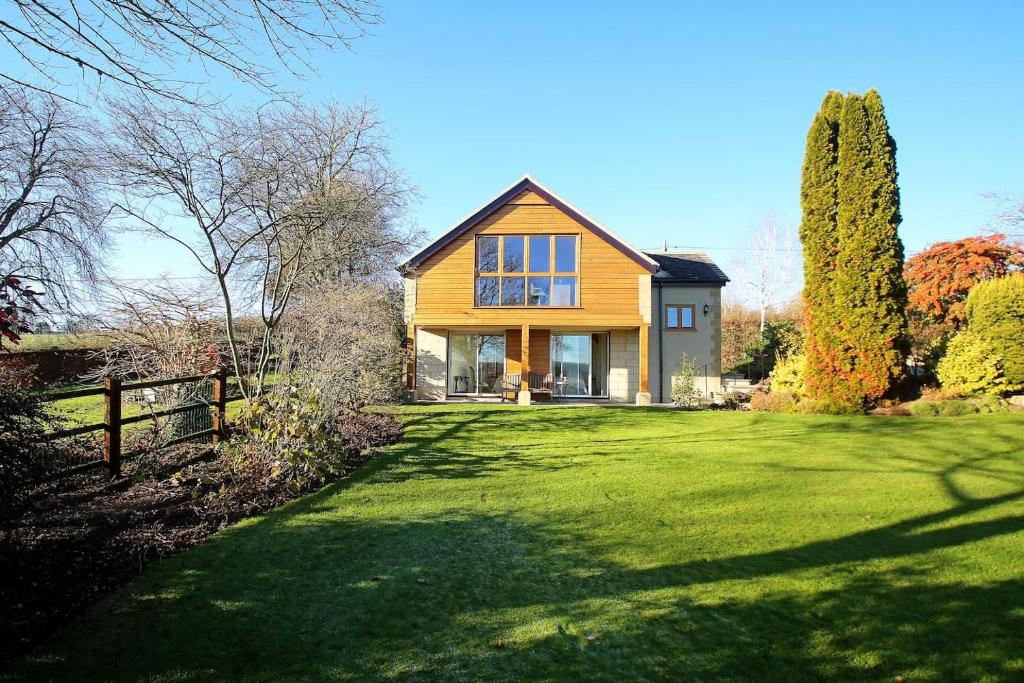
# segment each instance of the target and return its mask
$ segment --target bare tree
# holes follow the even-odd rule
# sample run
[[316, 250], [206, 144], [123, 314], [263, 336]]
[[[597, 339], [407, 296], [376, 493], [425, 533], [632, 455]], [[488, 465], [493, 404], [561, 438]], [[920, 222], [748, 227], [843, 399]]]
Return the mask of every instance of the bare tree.
[[768, 217], [760, 228], [752, 232], [747, 241], [750, 246], [745, 256], [734, 260], [734, 267], [746, 298], [754, 304], [759, 312], [759, 330], [764, 331], [768, 313], [776, 306], [782, 303], [782, 296], [793, 282], [797, 257], [797, 249], [793, 231], [787, 227], [779, 225], [774, 218]]
[[348, 281], [322, 291], [318, 297], [305, 298], [293, 307], [282, 326], [279, 353], [284, 359], [281, 386], [301, 386], [316, 397], [320, 405], [336, 408], [357, 409], [365, 405], [395, 402], [400, 398], [404, 354], [402, 348], [404, 329], [401, 314], [402, 291], [394, 284]]
[[1001, 232], [1012, 238], [1024, 240], [1024, 194], [1010, 195], [1001, 195], [989, 194], [985, 197], [997, 201], [1001, 207], [997, 218], [999, 225], [990, 232]]
[[381, 254], [398, 254], [408, 243], [409, 235], [395, 229], [394, 217], [404, 209], [408, 187], [391, 165], [375, 113], [364, 106], [352, 108], [330, 103], [316, 108], [296, 105], [256, 112], [249, 135], [257, 142], [252, 158], [247, 159], [248, 177], [257, 179], [242, 194], [239, 202], [258, 228], [257, 249], [249, 262], [259, 274], [259, 311], [264, 330], [255, 371], [260, 383], [266, 374], [273, 347], [273, 335], [295, 294], [310, 283], [320, 294], [324, 275], [340, 268], [365, 270]]
[[[97, 379], [104, 376], [157, 379], [210, 374], [219, 364], [222, 348], [222, 335], [215, 297], [201, 287], [184, 287], [180, 283], [162, 282], [148, 283], [143, 287], [128, 287], [123, 283], [107, 282], [97, 298], [106, 311], [99, 332], [110, 342], [97, 353], [103, 364], [93, 373]], [[150, 430], [132, 436], [140, 440], [139, 445], [160, 443], [167, 437], [181, 436], [197, 431], [191, 423], [197, 416], [197, 411], [188, 411], [161, 418], [158, 410], [207, 404], [212, 397], [212, 378], [160, 387], [125, 391], [124, 398], [148, 411]], [[199, 408], [198, 415], [208, 415], [210, 411]]]
[[[108, 82], [167, 100], [195, 103], [201, 79], [213, 70], [222, 70], [235, 79], [271, 91], [277, 86], [268, 57], [294, 75], [311, 68], [307, 55], [313, 47], [347, 47], [380, 19], [375, 4], [366, 0], [92, 0], [35, 0], [12, 2], [13, 10], [0, 18], [0, 36], [10, 50], [1, 77], [27, 87], [33, 71], [47, 84], [38, 89], [54, 92], [69, 84], [60, 80], [60, 73], [79, 74], [96, 84]], [[198, 65], [193, 78], [181, 76], [190, 62]], [[12, 73], [18, 63], [29, 75]]]
[[400, 175], [392, 171], [377, 119], [367, 107], [312, 106], [285, 103], [239, 114], [156, 107], [144, 101], [114, 106], [111, 114], [121, 139], [111, 153], [126, 195], [118, 208], [144, 230], [173, 240], [188, 250], [216, 284], [222, 300], [227, 337], [237, 376], [246, 377], [234, 320], [247, 301], [254, 304], [263, 327], [256, 357], [256, 375], [251, 386], [241, 383], [247, 400], [260, 393], [274, 352], [275, 332], [288, 309], [297, 285], [322, 264], [322, 255], [338, 255], [338, 249], [318, 246], [327, 241], [366, 245], [373, 230], [364, 231], [367, 212], [376, 215], [380, 205], [399, 206], [408, 189]]
[[144, 287], [128, 287], [122, 282], [105, 283], [100, 300], [106, 313], [99, 331], [110, 343], [96, 353], [102, 357], [103, 365], [95, 374], [100, 377], [107, 376], [163, 379], [211, 372], [219, 364], [221, 329], [216, 297], [202, 287], [184, 287], [179, 283], [163, 282], [148, 282]]
[[43, 297], [33, 297], [37, 304], [51, 310], [67, 310], [81, 281], [94, 281], [100, 270], [101, 257], [107, 246], [108, 205], [103, 192], [103, 170], [98, 162], [98, 146], [93, 123], [78, 112], [70, 112], [57, 99], [22, 88], [0, 87], [0, 281], [16, 280], [21, 288], [42, 292]]

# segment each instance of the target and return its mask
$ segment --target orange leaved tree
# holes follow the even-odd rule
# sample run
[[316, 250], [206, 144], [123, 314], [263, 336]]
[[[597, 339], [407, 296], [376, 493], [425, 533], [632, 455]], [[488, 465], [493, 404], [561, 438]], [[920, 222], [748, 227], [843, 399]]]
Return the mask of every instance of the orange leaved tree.
[[965, 305], [970, 289], [979, 282], [1004, 276], [1024, 266], [1024, 247], [1007, 242], [1003, 233], [984, 236], [975, 236], [949, 242], [939, 242], [911, 258], [905, 264], [904, 275], [908, 288], [908, 311], [912, 318], [940, 325], [948, 329], [959, 329], [965, 321]]

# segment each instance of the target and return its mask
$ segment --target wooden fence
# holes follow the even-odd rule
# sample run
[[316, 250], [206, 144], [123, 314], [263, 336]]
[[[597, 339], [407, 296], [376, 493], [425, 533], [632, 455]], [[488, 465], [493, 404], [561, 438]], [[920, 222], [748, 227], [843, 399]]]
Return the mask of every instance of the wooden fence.
[[[211, 427], [194, 432], [177, 436], [160, 444], [160, 448], [209, 436], [214, 445], [225, 437], [225, 416], [227, 403], [238, 400], [242, 396], [228, 396], [227, 370], [221, 369], [209, 375], [198, 375], [125, 383], [119, 378], [105, 377], [102, 385], [46, 394], [42, 397], [45, 402], [53, 402], [73, 398], [102, 395], [104, 399], [104, 421], [63, 429], [49, 433], [46, 440], [68, 438], [103, 430], [102, 460], [91, 464], [100, 464], [106, 477], [120, 476], [122, 458], [132, 454], [122, 453], [122, 428], [126, 425], [179, 414], [208, 409], [212, 417]], [[163, 409], [153, 410], [130, 416], [122, 416], [123, 393], [128, 391], [151, 389], [204, 381], [213, 380], [212, 399], [208, 402], [195, 402]]]

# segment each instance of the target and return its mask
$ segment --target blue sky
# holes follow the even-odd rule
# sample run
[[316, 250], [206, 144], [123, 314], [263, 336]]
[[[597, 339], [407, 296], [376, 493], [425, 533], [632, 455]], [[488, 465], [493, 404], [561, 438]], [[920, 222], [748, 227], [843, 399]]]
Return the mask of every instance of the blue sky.
[[[350, 51], [315, 54], [319, 74], [293, 86], [311, 98], [369, 99], [388, 123], [394, 159], [423, 195], [410, 216], [427, 235], [436, 235], [527, 172], [639, 247], [670, 245], [707, 248], [726, 269], [747, 243], [748, 234], [769, 215], [795, 226], [799, 221], [799, 182], [806, 130], [826, 90], [880, 89], [897, 144], [904, 219], [900, 232], [909, 252], [934, 241], [973, 234], [993, 224], [998, 209], [983, 193], [1024, 193], [1024, 49], [1020, 40], [1024, 3], [600, 3], [380, 2], [384, 21]], [[192, 271], [170, 246], [125, 239], [118, 260], [119, 275], [136, 277]], [[224, 79], [215, 86], [243, 102], [249, 96]]]

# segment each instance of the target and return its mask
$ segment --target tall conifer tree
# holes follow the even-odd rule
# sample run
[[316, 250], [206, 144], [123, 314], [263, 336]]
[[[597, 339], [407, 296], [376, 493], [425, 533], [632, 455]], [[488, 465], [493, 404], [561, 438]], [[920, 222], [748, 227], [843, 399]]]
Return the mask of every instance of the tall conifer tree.
[[[902, 274], [903, 249], [897, 233], [900, 218], [894, 142], [890, 136], [880, 96], [873, 89], [864, 96], [852, 93], [843, 98], [838, 116], [834, 170], [836, 194], [835, 223], [830, 225], [814, 212], [822, 205], [807, 201], [816, 196], [814, 179], [833, 177], [825, 168], [808, 173], [819, 155], [810, 145], [818, 120], [812, 125], [804, 171], [804, 221], [809, 227], [800, 229], [806, 257], [805, 308], [808, 325], [808, 360], [807, 383], [810, 396], [850, 405], [865, 406], [893, 393], [903, 375], [907, 339], [905, 311], [906, 289]], [[826, 258], [832, 257], [831, 270]]]
[[804, 313], [807, 336], [806, 349], [806, 381], [809, 396], [823, 398], [832, 394], [830, 389], [836, 370], [832, 349], [836, 343], [836, 323], [832, 292], [837, 250], [838, 170], [838, 126], [843, 96], [837, 91], [831, 91], [825, 97], [808, 133], [801, 188], [802, 219], [800, 229], [804, 260]]
[[873, 159], [873, 180], [874, 188], [868, 258], [872, 264], [868, 302], [870, 307], [876, 311], [871, 336], [862, 340], [865, 347], [873, 345], [878, 362], [874, 364], [875, 378], [874, 384], [865, 395], [871, 401], [877, 396], [891, 396], [905, 379], [906, 367], [905, 362], [910, 346], [907, 318], [907, 287], [904, 277], [904, 248], [898, 233], [898, 227], [902, 221], [896, 161], [896, 144], [890, 133], [881, 96], [874, 88], [865, 93], [864, 101], [868, 116], [871, 155]]

